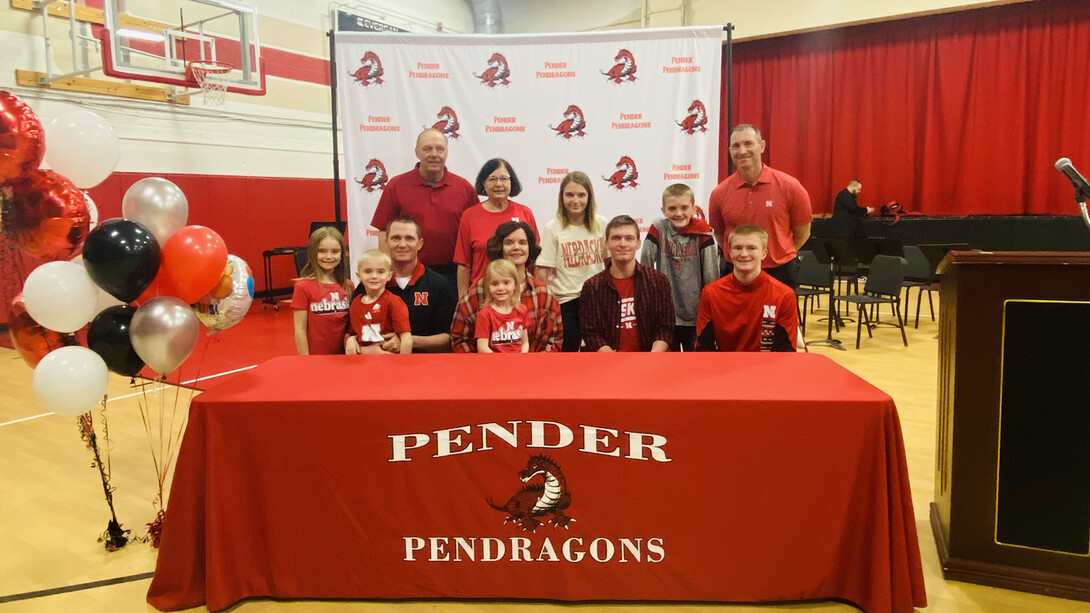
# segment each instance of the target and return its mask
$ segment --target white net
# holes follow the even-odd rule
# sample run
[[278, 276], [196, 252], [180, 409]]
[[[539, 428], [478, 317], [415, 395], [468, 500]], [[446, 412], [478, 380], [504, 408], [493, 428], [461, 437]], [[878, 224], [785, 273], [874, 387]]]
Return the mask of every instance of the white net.
[[203, 101], [206, 106], [222, 106], [226, 99], [226, 92], [229, 82], [226, 76], [232, 69], [230, 65], [215, 63], [203, 63], [195, 62], [188, 65], [193, 77], [202, 91]]

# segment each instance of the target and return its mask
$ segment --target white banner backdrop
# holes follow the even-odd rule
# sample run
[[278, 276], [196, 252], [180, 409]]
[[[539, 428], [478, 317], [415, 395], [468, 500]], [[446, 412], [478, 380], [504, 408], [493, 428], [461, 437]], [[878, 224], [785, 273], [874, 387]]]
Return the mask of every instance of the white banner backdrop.
[[617, 31], [592, 34], [467, 36], [384, 33], [338, 33], [336, 49], [339, 99], [345, 150], [348, 223], [353, 264], [360, 253], [376, 245], [377, 230], [369, 226], [386, 180], [415, 166], [414, 141], [423, 128], [441, 128], [449, 139], [447, 169], [473, 183], [482, 164], [492, 157], [508, 159], [523, 185], [523, 193], [511, 199], [532, 208], [540, 228], [556, 215], [560, 179], [571, 170], [581, 170], [593, 179], [598, 212], [607, 218], [624, 213], [635, 217], [644, 229], [661, 214], [661, 193], [669, 183], [686, 183], [694, 190], [697, 205], [704, 206], [717, 180], [722, 29], [717, 27]]

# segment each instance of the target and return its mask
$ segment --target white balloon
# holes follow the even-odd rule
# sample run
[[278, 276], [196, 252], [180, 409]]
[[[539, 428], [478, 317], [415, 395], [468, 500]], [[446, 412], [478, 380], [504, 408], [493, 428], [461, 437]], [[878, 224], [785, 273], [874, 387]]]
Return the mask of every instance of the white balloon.
[[77, 416], [87, 412], [103, 401], [108, 382], [108, 372], [106, 364], [100, 356], [93, 351], [81, 346], [69, 346], [55, 349], [42, 358], [33, 374], [33, 388], [36, 396], [41, 404], [51, 411], [62, 415]]
[[151, 231], [161, 246], [165, 245], [167, 239], [176, 231], [185, 226], [188, 219], [188, 202], [182, 190], [168, 180], [157, 177], [149, 177], [136, 182], [125, 193], [122, 203], [123, 218], [139, 223]]
[[45, 160], [53, 170], [69, 179], [79, 188], [88, 189], [100, 183], [114, 171], [120, 159], [120, 142], [109, 123], [97, 114], [84, 110], [78, 110], [65, 113], [53, 119], [46, 127], [46, 145]]
[[82, 265], [68, 261], [57, 261], [44, 264], [32, 271], [25, 281], [23, 290], [24, 300], [28, 314], [39, 324], [48, 329], [64, 333], [74, 332], [88, 323], [94, 317], [98, 299], [96, 287]]

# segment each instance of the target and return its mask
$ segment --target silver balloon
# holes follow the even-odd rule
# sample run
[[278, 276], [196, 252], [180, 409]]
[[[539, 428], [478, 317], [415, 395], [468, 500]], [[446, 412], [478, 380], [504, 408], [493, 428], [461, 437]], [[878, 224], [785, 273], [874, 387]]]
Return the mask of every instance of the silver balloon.
[[150, 300], [138, 308], [134, 315], [130, 327], [130, 340], [135, 351], [154, 372], [165, 374], [174, 371], [186, 360], [195, 346], [199, 336], [199, 323], [192, 309], [180, 299], [170, 296], [160, 296]]
[[162, 246], [173, 233], [186, 225], [188, 218], [188, 203], [183, 191], [167, 179], [152, 177], [135, 182], [126, 192], [123, 198], [122, 207], [123, 216], [148, 228]]

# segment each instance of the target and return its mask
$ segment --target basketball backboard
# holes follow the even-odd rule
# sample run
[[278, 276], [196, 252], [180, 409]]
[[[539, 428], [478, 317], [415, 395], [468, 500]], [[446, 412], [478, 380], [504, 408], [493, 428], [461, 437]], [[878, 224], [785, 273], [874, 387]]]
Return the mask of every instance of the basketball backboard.
[[129, 0], [124, 3], [125, 11], [119, 10], [119, 0], [106, 0], [103, 4], [104, 29], [101, 34], [103, 57], [103, 72], [108, 76], [193, 88], [200, 87], [193, 66], [214, 67], [227, 92], [251, 95], [265, 95], [266, 85], [258, 33], [256, 7], [225, 0]]

